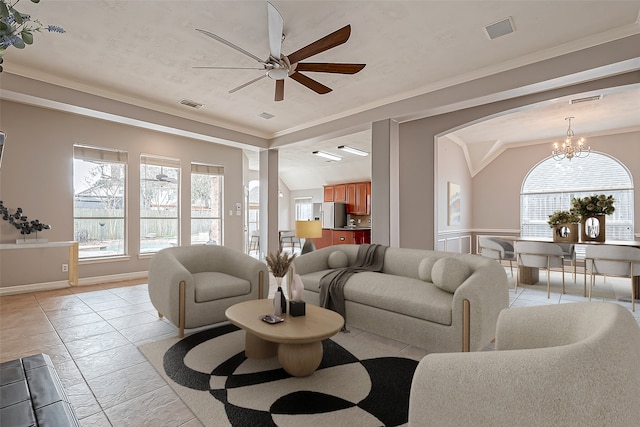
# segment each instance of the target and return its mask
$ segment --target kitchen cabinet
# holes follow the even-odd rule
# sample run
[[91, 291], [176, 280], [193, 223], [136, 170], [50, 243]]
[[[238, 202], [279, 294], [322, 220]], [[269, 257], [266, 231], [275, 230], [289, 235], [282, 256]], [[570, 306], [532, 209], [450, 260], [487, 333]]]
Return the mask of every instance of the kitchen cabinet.
[[331, 229], [323, 229], [322, 232], [322, 237], [320, 238], [315, 238], [314, 237], [313, 242], [317, 249], [320, 249], [325, 247], [330, 246], [333, 244], [333, 230]]
[[347, 202], [346, 188], [346, 184], [337, 184], [339, 185], [334, 185], [334, 202]]
[[358, 215], [371, 215], [371, 182], [357, 182], [353, 183], [340, 184], [324, 187], [324, 202], [347, 202], [347, 213]]
[[324, 202], [334, 202], [334, 186], [325, 186], [324, 189]]
[[371, 229], [357, 229], [353, 230], [343, 229], [323, 229], [321, 238], [312, 239], [317, 249], [320, 249], [331, 245], [348, 244], [367, 244], [371, 243]]
[[361, 244], [370, 243], [370, 230], [333, 230], [333, 245], [344, 244]]

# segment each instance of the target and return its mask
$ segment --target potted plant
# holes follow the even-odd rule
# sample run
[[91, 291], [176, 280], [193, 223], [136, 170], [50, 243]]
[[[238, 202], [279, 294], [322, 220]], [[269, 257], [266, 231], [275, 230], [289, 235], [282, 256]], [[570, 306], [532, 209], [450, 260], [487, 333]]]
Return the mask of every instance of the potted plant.
[[574, 243], [578, 241], [578, 224], [580, 223], [581, 217], [573, 211], [563, 210], [559, 210], [550, 215], [549, 214], [548, 224], [553, 230], [553, 242]]
[[[0, 0], [0, 72], [4, 71], [2, 67], [4, 53], [6, 49], [12, 46], [18, 49], [23, 49], [28, 45], [33, 44], [33, 33], [45, 30], [49, 32], [64, 33], [65, 31], [62, 27], [51, 25], [45, 25], [37, 19], [32, 18], [30, 15], [22, 13], [15, 9], [20, 0]], [[41, 0], [30, 0], [34, 3], [39, 3]]]
[[[284, 252], [281, 247], [278, 253], [271, 253], [267, 255], [266, 262], [271, 272], [276, 279], [277, 289], [274, 300], [274, 304], [278, 303], [282, 313], [286, 313], [286, 299], [281, 287], [282, 279], [288, 272], [291, 265], [296, 255], [295, 253], [292, 254]], [[276, 306], [276, 315], [280, 315], [277, 308]]]
[[591, 241], [604, 242], [605, 238], [605, 217], [614, 213], [615, 209], [614, 204], [615, 200], [612, 195], [607, 196], [603, 194], [595, 195], [572, 199], [572, 211], [581, 216], [581, 237], [583, 242]]

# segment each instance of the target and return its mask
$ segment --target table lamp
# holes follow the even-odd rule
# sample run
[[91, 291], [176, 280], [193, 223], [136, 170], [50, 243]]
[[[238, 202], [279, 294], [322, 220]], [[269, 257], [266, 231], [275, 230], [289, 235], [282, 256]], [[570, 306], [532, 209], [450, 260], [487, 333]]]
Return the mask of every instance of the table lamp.
[[296, 221], [295, 228], [295, 238], [304, 238], [305, 240], [304, 246], [302, 247], [301, 254], [303, 254], [314, 251], [316, 249], [314, 244], [311, 238], [318, 238], [322, 237], [322, 226], [321, 221], [317, 220], [311, 221]]

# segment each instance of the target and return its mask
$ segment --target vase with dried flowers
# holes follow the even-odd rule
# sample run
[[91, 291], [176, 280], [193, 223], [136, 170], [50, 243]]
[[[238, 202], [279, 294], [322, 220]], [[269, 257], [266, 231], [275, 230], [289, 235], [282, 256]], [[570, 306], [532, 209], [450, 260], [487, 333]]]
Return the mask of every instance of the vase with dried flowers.
[[277, 286], [276, 296], [274, 299], [274, 305], [276, 305], [276, 315], [279, 315], [277, 307], [277, 303], [280, 302], [280, 308], [282, 313], [286, 313], [286, 299], [282, 290], [282, 278], [287, 274], [292, 263], [296, 255], [295, 253], [291, 254], [280, 249], [279, 253], [269, 253], [266, 258], [266, 262], [271, 272], [275, 278]]

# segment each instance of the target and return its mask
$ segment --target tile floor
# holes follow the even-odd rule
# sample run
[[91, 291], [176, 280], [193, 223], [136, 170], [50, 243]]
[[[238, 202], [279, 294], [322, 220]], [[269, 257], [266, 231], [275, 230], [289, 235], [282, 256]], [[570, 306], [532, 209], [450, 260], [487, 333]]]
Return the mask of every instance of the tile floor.
[[[51, 356], [82, 426], [198, 426], [202, 425], [136, 348], [138, 344], [174, 336], [177, 330], [164, 319], [158, 319], [156, 311], [150, 303], [145, 280], [79, 287], [0, 297], [0, 362], [44, 352]], [[515, 307], [583, 301], [581, 275], [577, 284], [573, 284], [568, 274], [567, 295], [556, 292], [560, 279], [559, 273], [554, 273], [552, 280], [554, 290], [549, 300], [546, 295], [545, 274], [541, 273], [542, 284], [519, 287], [517, 294], [513, 290], [513, 278], [507, 273], [511, 282], [510, 305]], [[597, 300], [614, 301], [630, 309], [632, 304], [616, 300], [629, 287], [628, 280], [617, 283], [611, 278], [606, 285], [600, 285]], [[397, 348], [401, 354], [418, 360], [426, 354], [423, 350], [360, 331], [352, 331], [361, 339], [375, 340]], [[640, 325], [640, 305], [634, 315]]]

